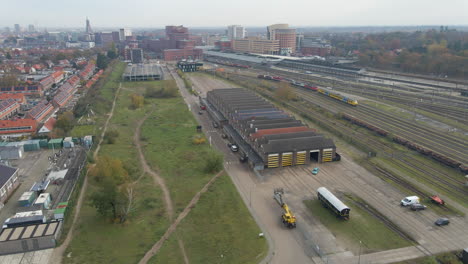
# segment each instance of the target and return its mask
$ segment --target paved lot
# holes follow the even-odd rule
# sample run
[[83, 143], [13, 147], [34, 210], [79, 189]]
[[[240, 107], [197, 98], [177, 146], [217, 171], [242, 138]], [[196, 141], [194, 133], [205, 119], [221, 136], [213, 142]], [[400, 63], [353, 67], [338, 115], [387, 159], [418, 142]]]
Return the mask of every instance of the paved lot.
[[[362, 254], [361, 263], [388, 263], [461, 248], [468, 246], [468, 221], [466, 217], [450, 217], [451, 225], [441, 228], [435, 227], [433, 223], [439, 216], [429, 210], [418, 212], [413, 212], [405, 208], [400, 207], [399, 202], [404, 195], [388, 184], [353, 162], [344, 155], [342, 161], [337, 163], [320, 164], [320, 174], [314, 177], [310, 173], [311, 168], [316, 165], [293, 167], [283, 169], [265, 170], [260, 177], [256, 176], [248, 170], [244, 164], [239, 164], [237, 157], [227, 149], [225, 141], [221, 139], [217, 130], [211, 127], [207, 115], [198, 116], [213, 144], [223, 151], [227, 157], [225, 166], [245, 201], [251, 208], [261, 227], [271, 237], [273, 249], [271, 263], [309, 263], [321, 261], [317, 258], [317, 251], [328, 255], [328, 263], [350, 263], [358, 260], [358, 256], [353, 254], [357, 249], [344, 244], [322, 225], [304, 205], [303, 200], [315, 198], [317, 187], [325, 186], [335, 193], [352, 193], [362, 198], [413, 237], [421, 245], [417, 247], [411, 247], [370, 254]], [[285, 230], [281, 225], [279, 218], [281, 210], [272, 198], [272, 190], [277, 187], [285, 188], [287, 201], [299, 219], [298, 229], [293, 230]], [[205, 95], [207, 91], [216, 88], [229, 88], [233, 86], [219, 80], [201, 76], [191, 78], [197, 90], [201, 91]], [[185, 96], [193, 111], [198, 111], [196, 100], [193, 96]]]
[[8, 255], [4, 256], [0, 256], [0, 263], [3, 264], [47, 264], [52, 253], [53, 249], [45, 249], [47, 250], [32, 251], [32, 252], [17, 254]]
[[20, 209], [17, 202], [20, 197], [24, 192], [29, 191], [32, 186], [35, 182], [41, 181], [45, 175], [48, 168], [49, 168], [50, 164], [48, 160], [48, 156], [52, 154], [52, 150], [42, 150], [38, 151], [26, 152], [24, 158], [17, 160], [12, 160], [10, 166], [14, 167], [19, 168], [18, 174], [19, 176], [20, 185], [13, 194], [5, 205], [0, 211], [0, 221], [2, 225], [5, 220], [13, 215]]
[[[19, 168], [19, 177], [20, 185], [5, 205], [0, 211], [0, 222], [3, 223], [8, 218], [20, 211], [31, 211], [30, 207], [20, 207], [17, 202], [21, 195], [25, 192], [30, 190], [34, 183], [43, 180], [46, 176], [48, 171], [53, 170], [61, 170], [75, 166], [79, 161], [75, 159], [77, 152], [64, 149], [55, 164], [51, 163], [48, 158], [58, 152], [58, 150], [42, 149], [38, 151], [26, 152], [23, 159], [11, 161], [11, 166]], [[17, 254], [0, 256], [0, 264], [19, 263], [47, 263], [50, 255], [51, 250], [42, 250], [32, 252]], [[65, 185], [58, 185], [50, 183], [46, 192], [51, 194], [52, 200], [52, 209], [56, 206], [62, 196], [66, 198], [73, 182], [71, 182], [66, 186], [66, 190], [62, 190]], [[53, 214], [53, 210], [46, 210], [45, 213], [49, 215]]]

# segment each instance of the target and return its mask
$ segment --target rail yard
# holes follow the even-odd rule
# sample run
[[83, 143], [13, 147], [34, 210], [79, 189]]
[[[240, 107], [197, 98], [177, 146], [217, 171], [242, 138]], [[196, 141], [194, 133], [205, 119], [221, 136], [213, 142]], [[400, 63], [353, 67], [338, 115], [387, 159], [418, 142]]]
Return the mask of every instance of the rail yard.
[[[271, 196], [271, 189], [279, 187], [284, 188], [288, 201], [289, 210], [297, 217], [297, 227], [291, 236], [303, 249], [306, 255], [316, 262], [318, 257], [329, 263], [342, 263], [357, 260], [357, 248], [323, 226], [303, 203], [304, 200], [317, 199], [317, 188], [326, 187], [340, 199], [349, 194], [357, 195], [362, 201], [352, 201], [352, 205], [360, 208], [381, 222], [403, 239], [417, 246], [401, 248], [402, 255], [410, 253], [419, 257], [464, 247], [468, 240], [468, 235], [463, 227], [467, 225], [468, 189], [465, 176], [468, 157], [466, 150], [466, 113], [468, 102], [466, 98], [456, 95], [456, 90], [464, 84], [448, 84], [442, 92], [442, 83], [436, 84], [437, 80], [430, 80], [427, 84], [409, 84], [409, 77], [402, 76], [398, 82], [407, 81], [403, 86], [359, 81], [347, 75], [338, 76], [323, 72], [310, 74], [301, 73], [296, 70], [239, 63], [222, 63], [219, 59], [208, 65], [207, 74], [190, 75], [195, 90], [203, 97], [211, 90], [238, 87], [244, 87], [253, 91], [309, 125], [337, 141], [337, 151], [344, 154], [341, 162], [322, 164], [313, 163], [294, 167], [266, 169], [250, 176], [258, 196]], [[439, 194], [447, 203], [443, 206], [432, 204], [425, 212], [412, 213], [399, 206], [399, 199], [407, 195], [418, 195], [425, 204], [430, 202], [429, 196]], [[286, 82], [293, 90], [297, 97], [293, 100], [285, 100], [275, 95], [278, 83]], [[433, 221], [439, 216], [449, 216], [452, 225], [446, 229], [433, 229]], [[351, 160], [351, 156], [357, 157], [355, 151], [347, 145], [355, 146], [360, 152], [359, 159], [365, 158], [360, 167]], [[320, 173], [311, 177], [311, 168], [320, 165]], [[333, 92], [336, 96], [320, 94], [319, 89]], [[365, 263], [373, 263], [371, 254], [364, 256]], [[375, 254], [385, 256], [397, 253], [384, 251]], [[270, 234], [276, 242], [277, 230], [273, 229]], [[435, 116], [448, 121], [443, 125]], [[427, 118], [423, 118], [423, 113], [433, 113]], [[245, 187], [248, 191], [252, 197], [252, 187]], [[239, 168], [246, 164], [230, 165]], [[422, 112], [413, 112], [416, 108]]]

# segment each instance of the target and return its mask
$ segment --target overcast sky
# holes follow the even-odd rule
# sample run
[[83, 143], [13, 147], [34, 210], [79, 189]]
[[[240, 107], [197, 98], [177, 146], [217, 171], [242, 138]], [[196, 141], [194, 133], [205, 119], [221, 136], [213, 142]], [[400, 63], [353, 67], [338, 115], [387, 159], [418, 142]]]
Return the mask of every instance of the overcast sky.
[[8, 26], [12, 28], [14, 24], [18, 23], [23, 27], [32, 24], [41, 27], [71, 27], [84, 26], [87, 15], [93, 27], [162, 27], [166, 25], [178, 25], [182, 24], [189, 27], [223, 27], [230, 24], [240, 24], [246, 26], [263, 26], [276, 23], [288, 23], [293, 26], [359, 26], [372, 25], [376, 26], [395, 25], [468, 25], [468, 0], [166, 0], [74, 0], [0, 0], [0, 26]]

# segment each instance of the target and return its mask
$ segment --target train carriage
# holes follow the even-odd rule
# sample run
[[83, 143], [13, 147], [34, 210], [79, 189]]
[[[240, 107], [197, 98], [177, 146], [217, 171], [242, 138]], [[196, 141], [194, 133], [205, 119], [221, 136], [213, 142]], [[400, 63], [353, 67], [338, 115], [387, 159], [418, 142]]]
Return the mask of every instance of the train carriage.
[[334, 91], [330, 91], [326, 89], [322, 88], [319, 88], [317, 91], [322, 94], [323, 94], [332, 98], [343, 102], [349, 104], [353, 106], [357, 106], [358, 105], [358, 101], [355, 99], [344, 96]]
[[332, 210], [337, 216], [343, 219], [348, 220], [349, 218], [350, 208], [348, 207], [327, 189], [325, 187], [321, 187], [317, 189], [317, 195], [319, 200], [322, 204], [323, 206], [328, 208]]

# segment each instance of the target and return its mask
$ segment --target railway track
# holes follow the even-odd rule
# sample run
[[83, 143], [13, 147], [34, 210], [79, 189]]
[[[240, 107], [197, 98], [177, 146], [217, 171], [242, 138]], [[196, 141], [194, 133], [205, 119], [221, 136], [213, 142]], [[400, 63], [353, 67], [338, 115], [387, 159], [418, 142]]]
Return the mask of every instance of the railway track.
[[[360, 94], [378, 101], [396, 103], [404, 108], [413, 109], [420, 109], [426, 111], [444, 118], [450, 118], [458, 122], [465, 123], [468, 117], [468, 99], [445, 95], [425, 94], [413, 92], [408, 92], [408, 88], [395, 86], [389, 87], [377, 87], [378, 84], [368, 85], [364, 85], [357, 83], [349, 83], [352, 79], [333, 80], [323, 77], [312, 77], [292, 72], [287, 72], [288, 77], [292, 77], [301, 82], [317, 83], [317, 80], [320, 80], [324, 86], [333, 86], [337, 91], [347, 92], [358, 95]], [[268, 71], [284, 76], [286, 72], [279, 70], [274, 70], [267, 68]]]
[[[408, 181], [399, 177], [396, 176], [390, 173], [384, 169], [378, 166], [375, 166], [375, 168], [379, 173], [381, 176], [392, 181], [392, 182], [396, 183], [403, 188], [409, 190], [410, 192], [415, 194], [421, 197], [427, 197], [431, 196], [427, 193], [422, 191], [418, 188]], [[456, 213], [447, 207], [443, 206], [439, 207], [441, 208], [445, 211], [451, 211], [452, 213]]]
[[[467, 196], [468, 190], [465, 190], [460, 179], [454, 175], [450, 175], [443, 170], [430, 167], [426, 164], [418, 161], [404, 152], [401, 152], [390, 144], [389, 145], [369, 135], [356, 132], [354, 128], [347, 123], [340, 120], [334, 120], [321, 113], [321, 109], [316, 107], [317, 104], [324, 106], [324, 101], [330, 100], [343, 108], [337, 112], [345, 110], [357, 109], [326, 97], [317, 95], [309, 91], [298, 90], [298, 93], [303, 101], [298, 103], [286, 103], [288, 108], [299, 114], [307, 116], [323, 127], [346, 138], [354, 144], [362, 146], [371, 146], [372, 151], [376, 151], [396, 166], [400, 168], [412, 169], [418, 177], [431, 184], [450, 196], [454, 196], [462, 200]], [[244, 76], [230, 76], [231, 80], [239, 82], [248, 87], [252, 80], [252, 77]], [[262, 93], [271, 99], [274, 99], [274, 92], [267, 89], [262, 89]], [[394, 181], [397, 183], [404, 186], [408, 185], [408, 181], [401, 182], [404, 180]], [[419, 193], [423, 193], [424, 197], [429, 196], [415, 187], [409, 190], [411, 191], [418, 190]], [[308, 96], [312, 96], [319, 101], [309, 100]], [[255, 91], [259, 92], [258, 87]]]
[[450, 96], [448, 99], [446, 95], [439, 93], [435, 94], [434, 90], [432, 95], [428, 94], [423, 94], [415, 92], [408, 92], [408, 87], [404, 87], [365, 82], [365, 86], [360, 80], [359, 82], [353, 78], [338, 76], [335, 80], [335, 76], [326, 77], [320, 76], [321, 77], [316, 76], [306, 75], [299, 73], [288, 71], [269, 68], [264, 67], [260, 67], [261, 70], [276, 74], [280, 76], [287, 76], [289, 78], [293, 78], [298, 81], [301, 81], [315, 83], [319, 80], [328, 83], [328, 85], [333, 84], [334, 88], [343, 89], [343, 91], [349, 89], [356, 89], [358, 92], [364, 89], [376, 92], [392, 92], [399, 91], [402, 95], [410, 97], [416, 100], [423, 98], [427, 100], [434, 99], [446, 104], [455, 104], [466, 103], [468, 102], [468, 98]]
[[[352, 114], [358, 118], [375, 125], [385, 130], [413, 141], [431, 150], [438, 149], [436, 151], [464, 164], [468, 164], [468, 153], [466, 153], [466, 140], [452, 135], [448, 135], [428, 128], [418, 124], [386, 113], [380, 110], [368, 106], [360, 105], [359, 107], [353, 108], [336, 100], [307, 91], [300, 89], [296, 89], [296, 92], [305, 100], [325, 108], [334, 113], [343, 112]], [[234, 77], [243, 79], [247, 82], [251, 81], [258, 82], [258, 79], [252, 76], [243, 76], [239, 75]]]
[[419, 166], [415, 164], [404, 159], [399, 159], [400, 162], [407, 166], [416, 170], [422, 173], [418, 173], [427, 181], [436, 186], [440, 189], [445, 190], [447, 193], [456, 192], [459, 197], [468, 197], [468, 189], [464, 188], [463, 182], [453, 178], [449, 177], [447, 178], [439, 176], [439, 171], [432, 169], [425, 169], [424, 166]]
[[399, 228], [396, 224], [391, 221], [378, 211], [366, 204], [362, 202], [353, 200], [354, 199], [350, 199], [354, 204], [363, 210], [369, 213], [369, 214], [377, 219], [394, 232], [404, 239], [412, 242], [418, 244], [416, 240]]
[[297, 89], [297, 92], [303, 99], [327, 109], [335, 113], [341, 112], [345, 112], [387, 131], [396, 135], [400, 135], [405, 138], [421, 145], [425, 147], [436, 151], [464, 164], [468, 164], [468, 154], [466, 151], [466, 140], [449, 134], [444, 134], [440, 132], [427, 128], [416, 123], [407, 121], [403, 119], [383, 112], [377, 109], [368, 106], [360, 105], [354, 108], [335, 100], [324, 96], [312, 94], [311, 92]]

